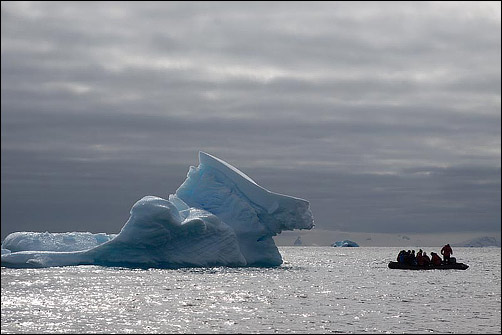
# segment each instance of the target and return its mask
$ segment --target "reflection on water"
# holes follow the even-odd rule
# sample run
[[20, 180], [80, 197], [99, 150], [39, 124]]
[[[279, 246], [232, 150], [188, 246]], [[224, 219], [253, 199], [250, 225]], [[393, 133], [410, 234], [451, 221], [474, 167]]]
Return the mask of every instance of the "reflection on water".
[[438, 333], [501, 333], [501, 285], [500, 248], [455, 248], [458, 261], [468, 264], [470, 268], [464, 271], [455, 270], [407, 271], [387, 269], [387, 263], [395, 258], [399, 250], [395, 248], [364, 248], [298, 247], [279, 247], [285, 263], [279, 268], [185, 268], [176, 270], [111, 268], [88, 266], [39, 269], [2, 269], [2, 333], [92, 332], [123, 333], [278, 333], [294, 332], [307, 333], [347, 332]]

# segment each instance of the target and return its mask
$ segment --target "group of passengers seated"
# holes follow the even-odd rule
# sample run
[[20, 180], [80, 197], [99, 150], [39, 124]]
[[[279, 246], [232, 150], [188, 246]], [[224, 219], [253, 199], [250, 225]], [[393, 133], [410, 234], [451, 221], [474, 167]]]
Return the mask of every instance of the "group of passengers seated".
[[437, 266], [450, 263], [450, 256], [453, 252], [448, 243], [441, 250], [444, 260], [435, 252], [431, 252], [431, 256], [429, 257], [426, 252], [420, 249], [415, 256], [415, 250], [407, 250], [409, 251], [401, 250], [397, 257], [397, 261], [401, 264], [423, 267]]

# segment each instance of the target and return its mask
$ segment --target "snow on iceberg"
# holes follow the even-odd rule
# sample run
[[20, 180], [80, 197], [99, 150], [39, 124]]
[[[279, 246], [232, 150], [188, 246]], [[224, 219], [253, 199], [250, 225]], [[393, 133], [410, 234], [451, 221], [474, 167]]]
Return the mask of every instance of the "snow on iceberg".
[[344, 240], [342, 241], [337, 241], [331, 245], [333, 246], [331, 247], [359, 247], [359, 245], [355, 242], [348, 240]]
[[66, 233], [60, 234], [22, 232], [9, 234], [2, 245], [2, 266], [17, 267], [44, 267], [88, 264], [108, 266], [161, 267], [168, 268], [202, 266], [277, 266], [282, 264], [282, 258], [272, 238], [284, 230], [313, 228], [313, 220], [308, 201], [301, 199], [271, 192], [256, 184], [253, 180], [231, 165], [204, 152], [199, 152], [199, 167], [190, 167], [186, 180], [168, 200], [148, 195], [135, 203], [130, 212], [130, 217], [118, 235], [82, 233]]

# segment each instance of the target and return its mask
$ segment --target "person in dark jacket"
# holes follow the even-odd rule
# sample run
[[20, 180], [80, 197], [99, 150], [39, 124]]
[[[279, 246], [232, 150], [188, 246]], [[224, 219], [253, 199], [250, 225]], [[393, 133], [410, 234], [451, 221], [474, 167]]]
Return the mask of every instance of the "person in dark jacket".
[[431, 261], [429, 257], [424, 250], [422, 257], [423, 265], [423, 266], [427, 267], [429, 266]]
[[415, 254], [415, 250], [412, 250], [410, 255], [408, 259], [409, 265], [416, 266], [417, 264], [417, 260]]
[[405, 256], [406, 252], [405, 250], [401, 250], [398, 255], [397, 257], [397, 261], [402, 264], [404, 264], [405, 260]]

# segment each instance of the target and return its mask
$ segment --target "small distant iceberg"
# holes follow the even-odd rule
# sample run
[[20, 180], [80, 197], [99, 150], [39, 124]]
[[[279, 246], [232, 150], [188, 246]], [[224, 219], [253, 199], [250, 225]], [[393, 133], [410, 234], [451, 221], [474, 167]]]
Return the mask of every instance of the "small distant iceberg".
[[297, 236], [299, 237], [295, 240], [294, 245], [295, 246], [301, 246], [303, 243], [300, 236]]
[[332, 247], [359, 247], [359, 245], [355, 242], [348, 240], [344, 240], [342, 241], [338, 241], [332, 244]]
[[458, 247], [500, 247], [501, 245], [499, 241], [498, 242], [496, 238], [492, 237], [486, 236], [467, 240], [459, 243], [453, 244], [453, 246]]
[[16, 232], [7, 236], [2, 244], [1, 266], [17, 268], [34, 268], [60, 266], [91, 265], [153, 268], [205, 267], [210, 266], [279, 266], [284, 262], [272, 237], [285, 230], [311, 229], [314, 225], [309, 202], [303, 199], [271, 192], [255, 183], [252, 179], [231, 165], [204, 152], [199, 152], [199, 167], [190, 167], [186, 181], [167, 199], [154, 196], [146, 196], [136, 202], [132, 207], [129, 218], [118, 234], [95, 234], [84, 232], [56, 233]]

